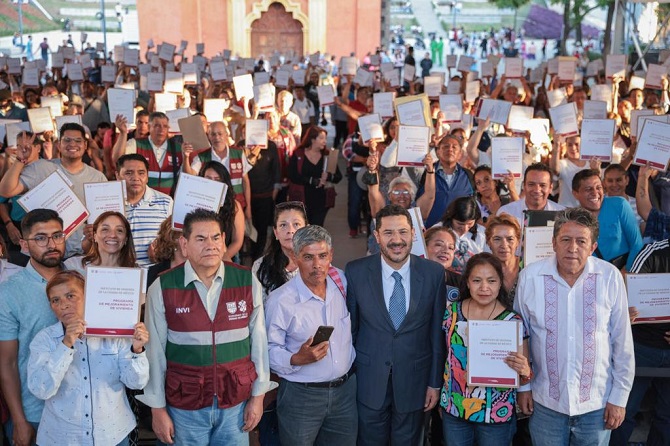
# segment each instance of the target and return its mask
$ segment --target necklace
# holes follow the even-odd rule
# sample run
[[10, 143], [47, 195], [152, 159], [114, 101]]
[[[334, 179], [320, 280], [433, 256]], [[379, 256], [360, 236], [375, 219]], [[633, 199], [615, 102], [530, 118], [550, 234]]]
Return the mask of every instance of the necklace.
[[[491, 320], [491, 316], [492, 316], [494, 312], [497, 307], [497, 298], [495, 302], [494, 301], [494, 306], [491, 312], [487, 318], [487, 320]], [[470, 310], [469, 312], [471, 300], [468, 300], [467, 303], [467, 311], [468, 315], [467, 319], [470, 319], [469, 314], [470, 316]]]

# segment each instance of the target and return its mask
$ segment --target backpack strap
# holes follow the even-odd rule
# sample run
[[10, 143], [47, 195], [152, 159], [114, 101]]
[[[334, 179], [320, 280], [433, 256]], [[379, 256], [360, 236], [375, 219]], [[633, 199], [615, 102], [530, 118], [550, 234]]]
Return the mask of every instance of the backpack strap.
[[346, 292], [340, 275], [337, 269], [331, 265], [329, 268], [328, 272], [328, 276], [331, 278], [338, 288], [344, 299], [346, 300]]

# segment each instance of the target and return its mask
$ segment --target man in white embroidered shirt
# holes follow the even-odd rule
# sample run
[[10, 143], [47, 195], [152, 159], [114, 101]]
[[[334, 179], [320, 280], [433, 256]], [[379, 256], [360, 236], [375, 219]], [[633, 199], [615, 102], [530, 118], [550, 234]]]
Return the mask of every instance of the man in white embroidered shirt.
[[[299, 274], [269, 295], [266, 305], [266, 320], [270, 366], [281, 378], [277, 399], [280, 443], [287, 445], [355, 445], [357, 436], [356, 378], [352, 367], [356, 353], [352, 343], [351, 322], [345, 299], [344, 273], [329, 265], [332, 260], [332, 242], [329, 233], [320, 226], [312, 225], [298, 230], [293, 237], [293, 248]], [[329, 337], [321, 337], [318, 330], [320, 326], [334, 327]]]
[[603, 446], [608, 444], [611, 431], [622, 423], [635, 372], [632, 336], [627, 307], [625, 288], [621, 274], [614, 266], [591, 255], [597, 247], [598, 221], [590, 212], [582, 208], [569, 208], [559, 214], [554, 226], [553, 245], [555, 255], [527, 266], [520, 275], [514, 308], [522, 317], [529, 331], [534, 377], [530, 384], [519, 389], [518, 402], [524, 413], [531, 414], [530, 430], [534, 446], [584, 445]]

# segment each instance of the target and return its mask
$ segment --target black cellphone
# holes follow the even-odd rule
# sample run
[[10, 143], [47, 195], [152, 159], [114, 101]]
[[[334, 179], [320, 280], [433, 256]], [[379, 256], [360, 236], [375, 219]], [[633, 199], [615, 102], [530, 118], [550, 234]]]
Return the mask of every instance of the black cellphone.
[[323, 342], [328, 341], [332, 334], [334, 327], [332, 326], [319, 326], [313, 338], [313, 343], [309, 346], [313, 347]]

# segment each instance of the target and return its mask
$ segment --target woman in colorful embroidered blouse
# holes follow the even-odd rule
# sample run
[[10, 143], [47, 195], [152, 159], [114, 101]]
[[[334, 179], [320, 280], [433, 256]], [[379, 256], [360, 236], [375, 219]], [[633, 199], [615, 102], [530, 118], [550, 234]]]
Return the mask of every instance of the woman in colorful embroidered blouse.
[[[444, 327], [446, 333], [447, 357], [440, 403], [443, 410], [442, 419], [444, 443], [448, 446], [456, 445], [461, 446], [473, 445], [484, 446], [509, 445], [516, 430], [515, 415], [516, 390], [511, 388], [473, 387], [467, 385], [467, 337], [466, 330], [468, 320], [522, 320], [517, 314], [506, 308], [504, 304], [506, 292], [503, 286], [503, 274], [501, 262], [490, 253], [481, 253], [470, 258], [464, 272], [459, 301], [451, 303], [446, 309]], [[525, 384], [530, 381], [531, 371], [527, 358], [527, 341], [524, 339], [523, 354], [513, 352], [504, 360], [507, 365], [519, 373], [521, 383]]]

